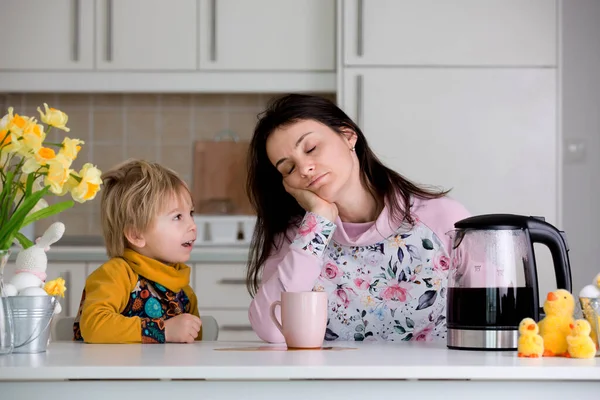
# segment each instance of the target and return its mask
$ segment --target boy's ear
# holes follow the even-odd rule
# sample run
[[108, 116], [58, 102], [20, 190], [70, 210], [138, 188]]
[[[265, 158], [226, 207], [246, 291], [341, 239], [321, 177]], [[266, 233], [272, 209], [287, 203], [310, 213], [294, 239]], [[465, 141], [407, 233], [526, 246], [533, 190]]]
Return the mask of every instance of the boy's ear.
[[131, 228], [126, 228], [124, 234], [129, 243], [134, 246], [139, 248], [143, 248], [145, 245], [145, 240], [142, 234], [138, 233], [138, 232]]

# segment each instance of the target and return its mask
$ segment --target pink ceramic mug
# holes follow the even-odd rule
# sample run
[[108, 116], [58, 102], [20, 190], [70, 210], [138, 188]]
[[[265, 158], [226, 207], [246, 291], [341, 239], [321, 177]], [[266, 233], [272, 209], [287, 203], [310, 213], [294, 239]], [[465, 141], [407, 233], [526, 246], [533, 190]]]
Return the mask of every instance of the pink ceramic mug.
[[[270, 315], [272, 320], [284, 337], [288, 348], [319, 348], [323, 345], [327, 322], [327, 292], [283, 292], [281, 295], [281, 301], [275, 301], [270, 308]], [[281, 324], [277, 318], [275, 312], [277, 306], [281, 306]]]

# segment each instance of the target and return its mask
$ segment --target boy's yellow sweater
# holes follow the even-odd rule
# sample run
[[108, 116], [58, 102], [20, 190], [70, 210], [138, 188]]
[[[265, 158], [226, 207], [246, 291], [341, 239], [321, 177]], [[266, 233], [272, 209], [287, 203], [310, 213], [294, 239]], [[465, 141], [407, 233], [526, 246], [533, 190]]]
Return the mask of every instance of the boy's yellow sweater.
[[[94, 271], [87, 279], [78, 313], [74, 325], [74, 339], [92, 343], [165, 343], [164, 324], [165, 320], [184, 313], [188, 313], [199, 316], [196, 296], [189, 284], [190, 268], [182, 263], [171, 266], [144, 256], [130, 249], [126, 249], [123, 257], [114, 257]], [[201, 329], [196, 340], [201, 340]]]

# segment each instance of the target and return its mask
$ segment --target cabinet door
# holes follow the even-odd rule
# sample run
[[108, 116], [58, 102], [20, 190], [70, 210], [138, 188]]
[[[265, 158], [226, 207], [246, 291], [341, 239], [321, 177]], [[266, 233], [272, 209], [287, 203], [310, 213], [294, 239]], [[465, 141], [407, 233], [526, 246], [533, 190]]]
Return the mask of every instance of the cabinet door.
[[247, 308], [239, 310], [205, 309], [201, 308], [199, 309], [200, 317], [209, 315], [215, 318], [219, 326], [219, 330], [218, 341], [261, 341], [256, 334], [255, 334], [249, 321]]
[[47, 281], [62, 277], [65, 281], [66, 289], [64, 298], [59, 298], [62, 308], [61, 317], [75, 317], [77, 313], [79, 306], [87, 275], [85, 263], [57, 263], [49, 263], [46, 271], [47, 277]]
[[299, 71], [317, 70], [330, 71], [335, 70], [335, 0], [254, 0], [250, 1], [228, 0], [200, 0], [200, 69], [223, 70], [276, 70]]
[[245, 286], [245, 264], [220, 264], [198, 263], [194, 265], [194, 274], [193, 287], [198, 299], [199, 308], [243, 309], [247, 310], [251, 302], [251, 298]]
[[86, 0], [9, 0], [3, 2], [0, 12], [0, 23], [3, 33], [0, 37], [0, 46], [3, 50], [3, 54], [0, 58], [0, 69], [25, 70], [77, 70], [93, 68], [93, 50], [94, 46], [93, 33], [93, 2]]
[[372, 148], [387, 165], [410, 179], [422, 184], [438, 185], [451, 190], [450, 195], [463, 203], [473, 214], [503, 212], [544, 216], [552, 223], [557, 223], [558, 207], [557, 116], [556, 71], [551, 69], [384, 69], [370, 68], [345, 71], [343, 106], [358, 122]]
[[466, 65], [539, 66], [556, 65], [557, 21], [557, 0], [455, 0], [451, 1], [425, 0], [346, 0], [342, 2], [343, 12], [343, 45], [346, 65]]
[[98, 0], [96, 10], [96, 23], [97, 45], [96, 49], [97, 69], [104, 70], [195, 70], [197, 66], [197, 0]]

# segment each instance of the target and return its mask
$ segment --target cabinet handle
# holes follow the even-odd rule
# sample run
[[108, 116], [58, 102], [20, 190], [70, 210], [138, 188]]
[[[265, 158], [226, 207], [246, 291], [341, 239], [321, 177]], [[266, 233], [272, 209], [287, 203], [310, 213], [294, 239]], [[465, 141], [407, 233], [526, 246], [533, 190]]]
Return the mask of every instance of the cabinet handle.
[[[70, 302], [71, 291], [67, 290], [65, 293], [64, 301], [65, 315], [69, 317], [72, 316], [71, 311], [71, 300]], [[71, 273], [70, 271], [65, 271], [64, 274], [65, 283], [65, 287], [70, 288], [72, 288], [72, 284]]]
[[357, 79], [356, 94], [356, 123], [362, 130], [363, 117], [362, 115], [363, 111], [363, 76], [359, 73], [356, 78]]
[[113, 56], [112, 52], [113, 42], [113, 0], [107, 0], [106, 13], [106, 61], [111, 62]]
[[217, 0], [211, 0], [211, 22], [210, 27], [211, 31], [210, 56], [210, 61], [216, 61], [216, 43], [217, 37], [216, 39], [217, 32], [216, 28], [217, 20]]
[[79, 50], [80, 32], [79, 28], [80, 18], [80, 0], [73, 0], [73, 41], [72, 45], [73, 45], [72, 49], [73, 61], [78, 62], [79, 60]]
[[357, 0], [357, 56], [362, 58], [363, 54], [363, 23], [364, 5], [363, 0]]
[[245, 285], [246, 283], [245, 279], [239, 278], [223, 278], [218, 281], [218, 284], [229, 285]]
[[227, 331], [240, 332], [253, 331], [252, 327], [249, 325], [224, 325], [219, 327], [219, 331]]

